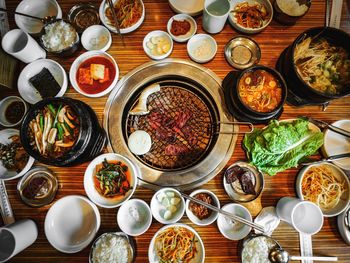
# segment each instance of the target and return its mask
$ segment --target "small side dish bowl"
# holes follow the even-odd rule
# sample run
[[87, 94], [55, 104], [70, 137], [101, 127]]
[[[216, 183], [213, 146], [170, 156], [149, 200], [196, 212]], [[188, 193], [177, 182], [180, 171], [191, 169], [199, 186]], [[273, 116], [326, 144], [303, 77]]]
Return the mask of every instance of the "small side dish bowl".
[[[86, 169], [84, 176], [84, 188], [87, 195], [94, 203], [101, 207], [108, 208], [115, 208], [121, 206], [125, 202], [131, 198], [135, 191], [137, 187], [138, 177], [140, 174], [140, 169], [135, 165], [127, 158], [121, 155], [113, 153], [107, 153], [101, 155], [92, 160]], [[95, 188], [100, 187], [101, 181], [96, 177], [97, 170], [97, 166], [101, 166], [99, 170], [103, 169], [103, 162], [106, 160], [110, 164], [117, 164], [121, 165], [121, 167], [125, 173], [126, 177], [125, 183], [128, 184], [129, 188], [124, 195], [122, 194], [111, 193], [111, 196], [104, 196], [108, 194], [107, 189], [107, 187], [97, 189]], [[115, 170], [111, 171], [120, 176], [120, 172]], [[106, 194], [102, 195], [101, 193], [102, 189]], [[128, 170], [124, 170], [125, 165]], [[107, 186], [110, 184], [106, 184]]]
[[[195, 224], [200, 226], [204, 226], [209, 225], [214, 222], [218, 217], [218, 213], [193, 202], [194, 201], [187, 200], [186, 203], [186, 214], [189, 219]], [[218, 208], [220, 208], [220, 204], [219, 200], [216, 195], [212, 192], [208, 190], [204, 189], [199, 189], [195, 191], [194, 191], [189, 195], [194, 198], [198, 198], [202, 201], [203, 198], [210, 198], [212, 202], [210, 204]], [[197, 212], [192, 211], [191, 206], [192, 205], [196, 205], [198, 211], [200, 206], [200, 210], [203, 214], [203, 210], [207, 212], [209, 214], [202, 217], [204, 218], [200, 219], [195, 213]], [[202, 194], [202, 197], [198, 197], [197, 194]]]
[[78, 32], [78, 33], [82, 33], [84, 30], [90, 26], [100, 24], [100, 20], [98, 8], [93, 5], [94, 4], [88, 3], [78, 3], [71, 8], [67, 15], [68, 20], [74, 25]]
[[208, 62], [214, 58], [217, 52], [217, 44], [214, 38], [207, 34], [197, 34], [190, 38], [190, 39], [187, 44], [187, 50], [188, 54], [192, 60], [198, 63], [204, 63]]
[[[57, 56], [66, 57], [72, 56], [80, 47], [80, 38], [78, 33], [73, 24], [66, 20], [62, 19], [54, 19], [46, 24], [42, 29], [39, 36], [39, 44], [49, 53]], [[65, 42], [60, 41], [64, 38]]]
[[110, 33], [108, 29], [106, 27], [99, 25], [92, 25], [84, 30], [82, 35], [81, 38], [82, 45], [87, 51], [94, 50], [107, 51], [110, 47], [112, 42], [112, 38]]
[[[137, 1], [133, 1], [135, 5], [137, 2], [138, 6], [140, 3], [140, 9], [142, 9], [143, 10], [136, 9], [140, 11], [139, 15], [139, 19], [136, 21], [131, 21], [130, 25], [125, 26], [120, 24], [120, 33], [122, 34], [126, 34], [134, 31], [138, 28], [140, 27], [144, 20], [145, 16], [145, 8], [144, 4], [142, 0], [135, 0]], [[110, 31], [114, 33], [118, 33], [117, 29], [115, 28], [113, 20], [107, 17], [106, 11], [109, 9], [107, 0], [103, 0], [100, 6], [99, 10], [99, 14], [102, 24], [107, 27]], [[112, 0], [114, 7], [122, 0]]]
[[141, 235], [146, 232], [149, 228], [152, 222], [152, 215], [151, 210], [148, 204], [144, 201], [140, 199], [131, 199], [122, 204], [118, 211], [117, 218], [118, 225], [122, 231], [128, 235], [133, 236], [137, 236]]
[[[89, 256], [89, 263], [95, 263], [109, 261], [111, 256], [118, 262], [123, 262], [130, 263], [134, 262], [135, 252], [135, 246], [133, 240], [129, 236], [122, 232], [107, 232], [99, 236], [94, 242], [91, 248]], [[116, 249], [124, 251], [122, 253], [113, 253]], [[108, 247], [108, 250], [104, 249], [104, 248]]]
[[175, 189], [171, 188], [162, 188], [156, 192], [153, 196], [151, 200], [151, 210], [154, 218], [159, 222], [163, 224], [171, 224], [175, 223], [181, 219], [185, 211], [185, 202], [179, 191]]
[[151, 59], [158, 60], [164, 59], [170, 55], [173, 49], [173, 41], [170, 35], [167, 33], [163, 31], [159, 30], [149, 32], [144, 38], [143, 41], [143, 48], [145, 52]]
[[65, 253], [77, 253], [87, 247], [94, 238], [99, 229], [101, 221], [98, 208], [90, 201], [85, 197], [77, 195], [70, 195], [62, 198], [55, 202], [55, 203], [48, 211], [46, 215], [44, 224], [45, 234], [50, 244], [59, 251]]
[[[10, 180], [18, 178], [24, 175], [32, 166], [35, 160], [29, 154], [28, 155], [24, 149], [19, 147], [18, 149], [17, 147], [15, 158], [14, 156], [15, 167], [17, 161], [21, 161], [22, 163], [21, 159], [26, 156], [27, 160], [27, 161], [20, 164], [21, 168], [20, 166], [17, 171], [16, 169], [10, 167], [10, 169], [6, 168], [4, 163], [4, 160], [0, 160], [0, 180]], [[15, 136], [19, 136], [19, 130], [10, 128], [6, 129], [0, 130], [0, 144], [7, 145], [11, 144], [13, 142], [17, 143], [17, 139], [15, 140], [12, 138]], [[21, 154], [17, 153], [18, 152], [22, 153]], [[4, 156], [1, 157], [4, 158]]]
[[[350, 147], [349, 138], [346, 137], [327, 129], [324, 134], [324, 143], [322, 149], [322, 153], [327, 157], [339, 154], [350, 152]], [[335, 160], [333, 160], [332, 163], [345, 170], [350, 171], [350, 157]], [[332, 125], [350, 132], [350, 119], [346, 119], [342, 120], [339, 120], [331, 124]]]
[[[56, 0], [43, 0], [39, 1], [35, 0], [22, 0], [16, 8], [16, 12], [23, 13], [42, 18], [44, 18], [47, 16], [55, 17], [58, 19], [62, 18], [62, 11], [59, 5]], [[20, 15], [15, 15], [15, 20], [17, 27], [30, 34], [36, 35], [40, 33], [44, 25], [41, 21]]]
[[[101, 97], [109, 93], [116, 85], [118, 81], [119, 75], [119, 69], [117, 64], [113, 57], [106, 52], [94, 50], [95, 51], [89, 51], [82, 54], [76, 58], [71, 66], [70, 70], [69, 75], [70, 82], [74, 89], [81, 94], [88, 97]], [[95, 80], [91, 75], [91, 69], [90, 71], [91, 64], [103, 64], [105, 71], [107, 67], [109, 70], [108, 76], [108, 80], [101, 83], [100, 80]], [[84, 83], [80, 84], [79, 79], [80, 76], [79, 69], [88, 69], [88, 79], [85, 74], [81, 73]]]
[[[13, 127], [18, 125], [22, 122], [23, 118], [26, 113], [28, 109], [28, 107], [26, 103], [25, 103], [23, 99], [17, 96], [9, 96], [4, 98], [4, 99], [0, 101], [0, 125], [4, 126], [5, 127]], [[15, 115], [17, 114], [18, 116]]]
[[[350, 184], [347, 175], [339, 168], [335, 165], [330, 163], [325, 162], [323, 163], [315, 164], [304, 167], [299, 173], [296, 180], [296, 191], [299, 198], [303, 200], [307, 200], [316, 203], [320, 208], [325, 217], [333, 217], [342, 213], [348, 206], [350, 202]], [[314, 196], [306, 197], [308, 191], [317, 193], [320, 188], [324, 188], [324, 192]], [[323, 179], [323, 184], [319, 181]], [[328, 203], [329, 207], [325, 207]]]
[[62, 97], [65, 93], [67, 89], [68, 85], [68, 79], [67, 74], [62, 66], [57, 62], [53, 60], [49, 59], [39, 59], [31, 63], [24, 67], [20, 74], [17, 82], [18, 90], [22, 98], [26, 101], [31, 104], [35, 104], [43, 99], [37, 90], [33, 86], [30, 82], [30, 79], [36, 75], [40, 72], [45, 68], [49, 71], [56, 81], [61, 88], [55, 97]]
[[[189, 15], [185, 14], [177, 14], [172, 17], [168, 20], [167, 27], [167, 31], [174, 41], [179, 42], [185, 42], [187, 41], [196, 33], [197, 29], [197, 24], [195, 20]], [[181, 27], [180, 25], [180, 31], [177, 26], [176, 28], [174, 25], [174, 21], [179, 23], [183, 26]]]
[[[252, 228], [248, 226], [238, 222], [232, 222], [232, 220], [228, 218], [221, 214], [220, 214], [217, 221], [218, 228], [222, 235], [228, 239], [233, 240], [238, 240], [242, 239], [248, 235]], [[223, 206], [222, 209], [227, 212], [234, 214], [243, 218], [249, 221], [252, 221], [252, 217], [248, 209], [241, 205], [239, 204], [231, 203]]]
[[[228, 19], [231, 25], [237, 30], [243, 33], [250, 34], [254, 34], [258, 33], [262, 31], [271, 23], [273, 16], [273, 8], [271, 2], [268, 0], [235, 0], [231, 5], [231, 10], [232, 10], [229, 14]], [[252, 7], [255, 6], [257, 7], [256, 10], [261, 10], [260, 12], [256, 12], [258, 13], [264, 16], [265, 16], [265, 20], [262, 16], [260, 22], [263, 23], [262, 24], [252, 27], [247, 26], [247, 27], [244, 26], [239, 23], [238, 20], [235, 15], [235, 9], [239, 10], [240, 6], [241, 5], [248, 5]], [[243, 3], [248, 3], [246, 4]]]

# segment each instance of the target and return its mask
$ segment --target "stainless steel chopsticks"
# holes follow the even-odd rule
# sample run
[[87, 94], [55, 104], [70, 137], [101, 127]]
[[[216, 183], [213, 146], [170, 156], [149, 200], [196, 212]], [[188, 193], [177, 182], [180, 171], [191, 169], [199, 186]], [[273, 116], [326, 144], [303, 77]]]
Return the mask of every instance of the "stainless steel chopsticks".
[[114, 7], [113, 2], [113, 0], [106, 0], [108, 4], [112, 14], [114, 22], [114, 25], [117, 31], [117, 32], [121, 39], [123, 43], [124, 46], [124, 40], [120, 30], [119, 22], [118, 22]]
[[326, 11], [325, 22], [325, 26], [328, 27], [329, 27], [330, 20], [331, 4], [331, 0], [326, 0]]
[[263, 233], [265, 233], [265, 231], [264, 227], [258, 224], [252, 222], [236, 215], [232, 214], [214, 206], [197, 199], [190, 196], [186, 194], [179, 191], [181, 195], [182, 196], [187, 199], [191, 201], [195, 202], [223, 215], [229, 218], [234, 221], [236, 221], [249, 226]]
[[324, 158], [320, 160], [308, 162], [302, 163], [300, 164], [305, 166], [308, 165], [315, 164], [325, 162], [331, 161], [344, 158], [350, 157], [350, 151], [349, 153], [346, 153], [330, 156], [328, 158]]
[[301, 117], [306, 119], [317, 126], [323, 129], [326, 128], [334, 132], [342, 135], [346, 137], [350, 138], [350, 131], [345, 130], [341, 128], [337, 127], [333, 125], [331, 125], [323, 121], [314, 119], [310, 117], [304, 116]]

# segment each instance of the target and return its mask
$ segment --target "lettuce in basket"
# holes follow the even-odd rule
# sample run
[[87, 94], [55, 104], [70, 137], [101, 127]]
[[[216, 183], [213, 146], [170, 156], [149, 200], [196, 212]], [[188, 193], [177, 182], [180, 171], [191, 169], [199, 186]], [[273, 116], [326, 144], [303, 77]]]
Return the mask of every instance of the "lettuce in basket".
[[243, 141], [243, 144], [251, 163], [255, 165], [260, 170], [270, 175], [274, 175], [277, 173], [296, 166], [303, 161], [309, 156], [315, 153], [323, 144], [323, 133], [318, 131], [312, 130], [308, 128], [309, 122], [305, 119], [300, 118], [290, 122], [286, 121], [280, 122], [276, 120], [272, 120], [266, 128], [262, 129], [256, 129], [250, 134], [246, 134]]

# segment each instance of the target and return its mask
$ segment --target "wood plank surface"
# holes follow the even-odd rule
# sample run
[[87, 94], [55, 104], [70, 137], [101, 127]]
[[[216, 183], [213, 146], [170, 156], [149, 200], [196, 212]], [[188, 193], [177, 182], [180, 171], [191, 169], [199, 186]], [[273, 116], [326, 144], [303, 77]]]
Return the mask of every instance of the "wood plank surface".
[[[108, 51], [116, 60], [119, 66], [121, 77], [136, 67], [150, 60], [142, 50], [142, 42], [145, 35], [152, 30], [166, 30], [166, 25], [169, 18], [175, 14], [170, 8], [167, 1], [145, 0], [146, 14], [145, 20], [138, 30], [124, 36], [125, 48], [117, 35], [113, 33], [113, 44]], [[32, 246], [13, 258], [10, 262], [87, 262], [91, 246], [76, 254], [66, 254], [56, 251], [48, 242], [44, 233], [44, 221], [46, 213], [50, 205], [39, 208], [31, 208], [22, 203], [16, 191], [17, 179], [6, 183], [16, 219], [31, 218], [35, 220], [39, 228], [39, 236], [37, 240]], [[260, 44], [262, 52], [261, 64], [273, 67], [282, 51], [302, 32], [309, 28], [324, 25], [325, 11], [325, 0], [313, 0], [310, 11], [293, 26], [283, 26], [274, 21], [262, 32], [251, 37]], [[205, 227], [194, 226], [185, 215], [180, 222], [188, 224], [195, 228], [202, 238], [205, 246], [206, 262], [240, 262], [239, 242], [226, 239], [219, 233], [216, 223]], [[320, 255], [339, 256], [339, 262], [350, 262], [350, 247], [343, 242], [337, 229], [336, 218], [326, 218], [322, 230], [313, 237], [314, 255]], [[332, 122], [340, 119], [350, 119], [350, 98], [343, 98], [332, 102], [325, 112], [318, 106], [296, 107], [286, 104], [281, 119], [286, 119], [301, 115], [308, 115], [328, 122]], [[265, 188], [262, 195], [262, 206], [274, 206], [282, 196], [296, 196], [294, 185], [298, 169], [291, 169], [272, 177], [266, 177]], [[88, 163], [77, 166], [66, 168], [49, 167], [57, 174], [59, 181], [59, 189], [55, 201], [67, 195], [76, 194], [85, 195], [83, 184], [83, 176]], [[216, 57], [210, 62], [203, 65], [216, 73], [222, 80], [232, 69], [224, 58], [224, 47], [231, 38], [239, 34], [227, 23], [222, 32], [213, 36], [218, 44], [218, 51]], [[283, 222], [273, 235], [285, 249], [294, 255], [300, 255], [298, 235], [295, 230]], [[150, 241], [154, 234], [162, 225], [153, 219], [150, 229], [140, 237], [135, 238], [137, 248], [136, 262], [148, 262], [147, 252]], [[89, 98], [80, 95], [70, 86], [65, 95], [86, 102], [94, 109], [102, 123], [104, 106], [108, 96], [97, 99]], [[100, 208], [101, 218], [101, 226], [98, 235], [108, 231], [119, 231], [116, 219], [118, 209], [106, 209]], [[223, 172], [201, 187], [215, 192], [223, 205], [231, 202], [222, 186]], [[169, 58], [191, 59], [187, 55], [186, 44], [174, 43], [174, 49]], [[245, 155], [241, 146], [242, 138], [240, 134], [233, 154], [227, 166], [238, 160], [246, 160]], [[341, 27], [346, 31], [350, 33], [349, 1], [344, 1], [342, 21]], [[133, 197], [142, 199], [149, 203], [153, 194], [151, 190], [138, 188]], [[76, 56], [85, 51], [81, 49], [75, 56], [67, 59], [62, 59], [58, 57], [50, 57], [61, 63], [67, 72]], [[71, 0], [58, 0], [65, 17], [70, 8], [78, 2]], [[20, 0], [6, 0], [7, 9], [14, 10]], [[202, 16], [195, 18], [198, 25], [198, 33], [202, 33]], [[15, 27], [13, 16], [9, 16], [11, 28]], [[93, 0], [80, 2], [93, 2], [97, 7], [101, 2]], [[6, 93], [1, 92], [0, 98]]]

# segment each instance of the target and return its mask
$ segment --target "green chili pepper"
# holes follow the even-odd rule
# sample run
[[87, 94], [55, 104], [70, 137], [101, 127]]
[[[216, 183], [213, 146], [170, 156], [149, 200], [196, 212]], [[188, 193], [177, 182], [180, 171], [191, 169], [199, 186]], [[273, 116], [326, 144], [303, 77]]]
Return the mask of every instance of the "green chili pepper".
[[40, 114], [39, 122], [40, 128], [43, 132], [44, 126], [44, 119], [43, 115]]

